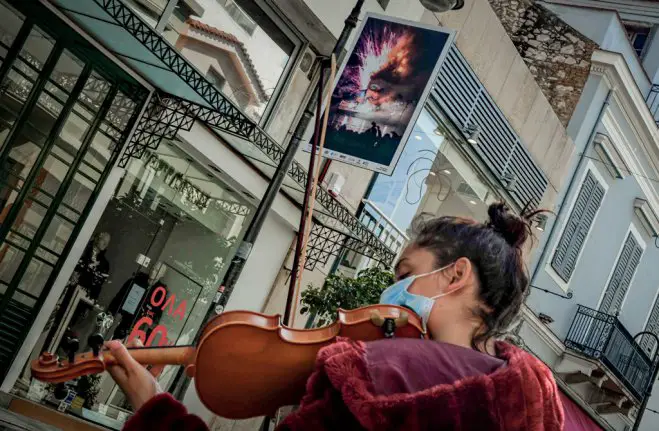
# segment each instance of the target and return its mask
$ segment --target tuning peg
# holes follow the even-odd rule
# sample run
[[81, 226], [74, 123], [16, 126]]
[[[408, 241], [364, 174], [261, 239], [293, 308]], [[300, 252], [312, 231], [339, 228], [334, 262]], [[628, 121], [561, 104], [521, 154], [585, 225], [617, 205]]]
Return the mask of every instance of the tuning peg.
[[80, 346], [79, 339], [75, 337], [67, 338], [64, 348], [67, 354], [70, 365], [75, 362], [75, 356]]
[[88, 338], [88, 344], [91, 348], [94, 356], [98, 356], [101, 348], [105, 341], [103, 336], [99, 333], [93, 333], [95, 334], [91, 334]]
[[68, 394], [68, 390], [65, 384], [66, 383], [58, 383], [57, 385], [56, 383], [53, 393], [53, 397], [54, 395], [55, 399], [60, 400], [64, 399]]

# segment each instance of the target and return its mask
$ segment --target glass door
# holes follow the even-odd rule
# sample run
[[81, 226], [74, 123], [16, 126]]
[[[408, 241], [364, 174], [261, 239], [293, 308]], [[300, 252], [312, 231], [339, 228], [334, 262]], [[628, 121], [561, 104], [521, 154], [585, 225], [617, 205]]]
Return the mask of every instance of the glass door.
[[52, 36], [29, 18], [0, 2], [0, 14], [4, 17], [0, 27], [0, 166], [0, 374], [5, 375], [33, 320], [53, 284], [58, 271], [121, 147], [132, 119], [138, 114], [138, 104], [121, 91], [117, 82], [106, 76], [98, 65], [86, 59], [67, 38]]

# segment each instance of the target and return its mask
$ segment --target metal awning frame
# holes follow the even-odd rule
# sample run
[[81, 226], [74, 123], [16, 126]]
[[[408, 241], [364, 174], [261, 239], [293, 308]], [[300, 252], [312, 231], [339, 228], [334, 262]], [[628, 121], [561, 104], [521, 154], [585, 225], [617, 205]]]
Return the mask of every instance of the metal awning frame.
[[[160, 90], [156, 91], [138, 125], [135, 133], [122, 154], [118, 166], [125, 167], [131, 157], [141, 158], [146, 150], [155, 150], [164, 139], [174, 140], [180, 130], [189, 131], [197, 120], [216, 130], [244, 140], [259, 149], [275, 165], [279, 165], [285, 150], [214, 86], [168, 42], [120, 0], [90, 0], [103, 10], [106, 14], [162, 62], [164, 66], [186, 83], [205, 103], [200, 104]], [[324, 188], [320, 187], [315, 200], [324, 208], [317, 213], [309, 246], [307, 267], [313, 268], [317, 262], [325, 263], [330, 256], [337, 255], [336, 244], [348, 245], [348, 249], [363, 254], [389, 267], [396, 255], [371, 231], [360, 222], [347, 208], [328, 193]], [[304, 191], [307, 175], [305, 168], [299, 162], [293, 162], [288, 174]]]
[[[155, 150], [163, 140], [174, 140], [180, 130], [189, 131], [195, 122], [199, 121], [214, 129], [240, 137], [254, 144], [275, 163], [279, 163], [283, 154], [283, 149], [253, 123], [248, 123], [242, 118], [223, 114], [214, 110], [158, 90], [151, 99], [145, 113], [140, 120], [136, 132], [123, 153], [119, 165], [124, 168], [131, 158], [141, 158], [147, 150]], [[347, 228], [349, 232], [343, 232], [323, 224], [316, 217], [311, 234], [307, 254], [306, 269], [313, 270], [318, 263], [325, 264], [331, 256], [337, 256], [343, 247], [371, 258], [386, 266], [391, 265], [396, 254], [384, 244], [339, 202], [322, 187], [317, 192], [317, 200], [326, 210], [319, 213], [330, 217]], [[289, 175], [303, 188], [306, 182], [307, 173], [300, 163], [294, 162], [289, 171]]]

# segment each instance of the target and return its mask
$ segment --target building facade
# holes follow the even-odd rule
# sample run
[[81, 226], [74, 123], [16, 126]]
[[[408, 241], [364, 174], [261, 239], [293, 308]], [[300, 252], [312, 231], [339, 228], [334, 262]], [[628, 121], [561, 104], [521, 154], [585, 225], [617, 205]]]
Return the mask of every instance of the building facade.
[[[3, 117], [0, 151], [0, 365], [3, 392], [10, 395], [10, 408], [72, 430], [93, 422], [117, 430], [131, 413], [118, 389], [107, 376], [70, 382], [63, 388], [46, 387], [30, 377], [28, 362], [47, 349], [65, 356], [72, 350], [87, 351], [89, 335], [101, 330], [107, 338], [142, 334], [147, 345], [185, 344], [194, 338], [215, 300], [227, 266], [241, 248], [243, 234], [318, 81], [319, 59], [330, 54], [355, 1], [285, 0], [0, 0], [3, 19], [0, 41], [0, 76]], [[389, 266], [407, 240], [415, 220], [442, 215], [460, 215], [483, 219], [488, 202], [503, 199], [518, 211], [534, 207], [553, 208], [579, 150], [568, 119], [580, 114], [579, 92], [596, 92], [588, 74], [594, 41], [572, 29], [553, 12], [525, 7], [537, 19], [531, 29], [518, 29], [509, 17], [518, 12], [512, 2], [467, 0], [463, 9], [435, 16], [417, 2], [367, 0], [362, 10], [455, 30], [456, 37], [394, 174], [388, 177], [336, 162], [326, 165], [325, 183], [318, 194], [304, 282], [319, 284], [334, 270], [349, 274], [371, 265]], [[307, 153], [299, 151], [226, 308], [283, 313], [306, 176]], [[191, 387], [180, 398], [217, 430], [225, 426], [258, 427], [259, 419], [231, 424], [205, 410]], [[519, 50], [519, 40], [532, 34], [540, 45], [557, 32], [565, 38], [552, 50], [565, 51], [560, 58], [539, 55], [540, 48]], [[169, 367], [160, 377], [162, 387], [172, 391], [180, 379], [180, 367]], [[297, 315], [294, 325], [303, 326], [308, 316]], [[302, 141], [311, 139], [311, 126]]]
[[[657, 181], [659, 137], [655, 102], [659, 40], [656, 36], [658, 4], [648, 1], [572, 1], [548, 0], [536, 4], [554, 13], [573, 28], [597, 44], [585, 86], [567, 126], [568, 135], [574, 140], [577, 154], [559, 194], [560, 203], [549, 221], [532, 263], [532, 287], [523, 324], [517, 328], [528, 349], [552, 367], [562, 388], [573, 395], [605, 429], [619, 430], [632, 429], [653, 372], [657, 343], [654, 337], [643, 333], [657, 334], [659, 311], [657, 300], [659, 273], [654, 262], [657, 258]], [[653, 430], [659, 426], [656, 391], [644, 413], [640, 429]]]

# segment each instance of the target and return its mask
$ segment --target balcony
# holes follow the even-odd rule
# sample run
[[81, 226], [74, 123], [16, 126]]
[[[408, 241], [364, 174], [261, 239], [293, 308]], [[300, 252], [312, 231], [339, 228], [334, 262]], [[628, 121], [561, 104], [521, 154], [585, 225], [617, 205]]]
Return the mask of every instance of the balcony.
[[[652, 373], [652, 361], [648, 355], [616, 317], [584, 306], [580, 305], [566, 337], [565, 345], [568, 349], [598, 361], [606, 367], [589, 376], [591, 383], [596, 378], [602, 379], [598, 386], [603, 387], [602, 381], [610, 380], [606, 375], [608, 370], [638, 402], [642, 400], [643, 394]], [[622, 393], [626, 392], [610, 381], [605, 387], [610, 392]]]

